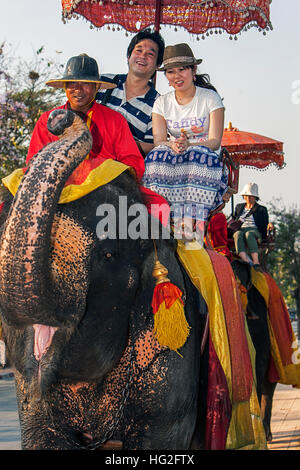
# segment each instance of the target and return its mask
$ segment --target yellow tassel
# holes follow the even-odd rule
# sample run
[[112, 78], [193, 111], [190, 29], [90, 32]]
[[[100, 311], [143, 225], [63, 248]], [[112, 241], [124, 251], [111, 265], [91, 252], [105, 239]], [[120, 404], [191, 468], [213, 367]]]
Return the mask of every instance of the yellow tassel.
[[175, 351], [184, 345], [189, 335], [190, 328], [186, 320], [184, 312], [184, 308], [180, 299], [176, 299], [175, 301], [169, 309], [166, 307], [165, 302], [162, 302], [154, 316], [154, 330], [155, 336], [161, 346], [164, 346]]
[[154, 334], [160, 345], [175, 351], [182, 357], [177, 350], [184, 345], [189, 335], [190, 327], [187, 322], [184, 310], [184, 304], [181, 298], [182, 294], [181, 290], [169, 281], [167, 277], [168, 271], [166, 267], [159, 262], [155, 243], [153, 239], [155, 251], [155, 262], [152, 274], [156, 281], [152, 301], [152, 306], [154, 317]]

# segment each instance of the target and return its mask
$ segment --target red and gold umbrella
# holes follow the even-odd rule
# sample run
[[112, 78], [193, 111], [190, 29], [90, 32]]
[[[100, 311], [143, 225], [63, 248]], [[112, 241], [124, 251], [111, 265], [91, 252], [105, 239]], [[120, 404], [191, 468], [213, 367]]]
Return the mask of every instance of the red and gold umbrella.
[[283, 143], [279, 141], [258, 134], [237, 130], [230, 122], [228, 128], [225, 128], [222, 140], [222, 147], [225, 147], [228, 151], [235, 164], [263, 169], [273, 163], [278, 168], [283, 168], [285, 164], [284, 162]]
[[87, 19], [94, 27], [99, 28], [105, 25], [121, 26], [130, 32], [137, 32], [153, 24], [158, 32], [160, 25], [171, 25], [183, 27], [191, 33], [200, 35], [225, 32], [234, 35], [253, 26], [265, 31], [272, 28], [269, 18], [271, 0], [62, 0], [62, 14], [64, 20], [81, 16]]

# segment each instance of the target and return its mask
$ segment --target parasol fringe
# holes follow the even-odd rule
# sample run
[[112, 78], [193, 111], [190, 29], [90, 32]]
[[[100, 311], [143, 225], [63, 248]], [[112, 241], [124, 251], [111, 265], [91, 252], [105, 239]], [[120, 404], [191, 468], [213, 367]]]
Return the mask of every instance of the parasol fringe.
[[[265, 0], [258, 6], [254, 0], [248, 0], [248, 4], [244, 3], [243, 8], [239, 7], [239, 3], [231, 0], [204, 0], [200, 2], [183, 0], [180, 6], [169, 4], [162, 8], [161, 15], [162, 19], [158, 25], [155, 22], [155, 2], [142, 4], [137, 0], [62, 0], [62, 19], [64, 23], [73, 18], [78, 19], [82, 16], [92, 23], [91, 29], [100, 29], [110, 20], [110, 25], [118, 25], [128, 31], [136, 33], [148, 27], [155, 25], [155, 30], [159, 30], [161, 25], [173, 25], [176, 32], [178, 27], [186, 29], [189, 33], [197, 35], [197, 41], [202, 33], [202, 40], [213, 34], [219, 34], [226, 32], [230, 35], [228, 39], [237, 39], [237, 35], [254, 27], [264, 34], [273, 28], [269, 18], [269, 0]], [[188, 14], [184, 12], [188, 9]]]

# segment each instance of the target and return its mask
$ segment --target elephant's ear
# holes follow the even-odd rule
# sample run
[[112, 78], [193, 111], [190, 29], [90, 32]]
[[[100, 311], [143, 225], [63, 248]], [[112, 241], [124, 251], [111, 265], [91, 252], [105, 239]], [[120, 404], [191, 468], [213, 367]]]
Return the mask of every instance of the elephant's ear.
[[55, 216], [52, 228], [51, 237], [51, 254], [50, 259], [51, 273], [55, 287], [61, 294], [67, 304], [74, 305], [78, 305], [82, 303], [83, 299], [85, 300], [88, 288], [88, 271], [91, 251], [94, 241], [92, 234], [85, 228], [72, 218], [62, 213]]

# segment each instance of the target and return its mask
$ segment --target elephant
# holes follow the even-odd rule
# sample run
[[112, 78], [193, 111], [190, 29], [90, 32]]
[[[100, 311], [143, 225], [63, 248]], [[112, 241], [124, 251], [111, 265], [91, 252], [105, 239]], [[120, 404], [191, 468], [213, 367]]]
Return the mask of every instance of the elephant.
[[[97, 209], [104, 204], [114, 206], [119, 224], [119, 198], [126, 195], [128, 206], [143, 203], [138, 185], [129, 170], [124, 171], [116, 179], [71, 202], [59, 203], [60, 194], [68, 177], [85, 158], [91, 147], [91, 136], [81, 118], [68, 110], [56, 110], [49, 116], [48, 129], [62, 138], [39, 151], [29, 163], [15, 197], [7, 191], [2, 196], [0, 255], [0, 307], [4, 335], [11, 361], [14, 367], [21, 432], [22, 450], [103, 449], [109, 441], [124, 449], [192, 449], [197, 435], [197, 446], [201, 446], [201, 435], [194, 430], [201, 419], [205, 397], [203, 382], [200, 348], [206, 317], [206, 304], [177, 260], [175, 239], [161, 239], [154, 241], [149, 237], [135, 239], [118, 237], [119, 225], [116, 238], [101, 236], [97, 230], [99, 219]], [[168, 271], [170, 280], [183, 292], [186, 319], [190, 327], [188, 340], [177, 352], [159, 344], [153, 332], [153, 315], [151, 304], [155, 282], [152, 272], [156, 254]], [[150, 218], [149, 214], [140, 222], [147, 224]], [[128, 214], [128, 225], [135, 220]]]
[[267, 441], [272, 441], [271, 424], [271, 417], [273, 396], [277, 383], [271, 383], [268, 379], [268, 372], [271, 350], [269, 331], [267, 319], [267, 307], [264, 298], [252, 283], [251, 276], [251, 268], [249, 264], [241, 260], [234, 259], [231, 264], [236, 276], [247, 291], [247, 323], [256, 353], [256, 368], [257, 394], [261, 409], [263, 423]]

